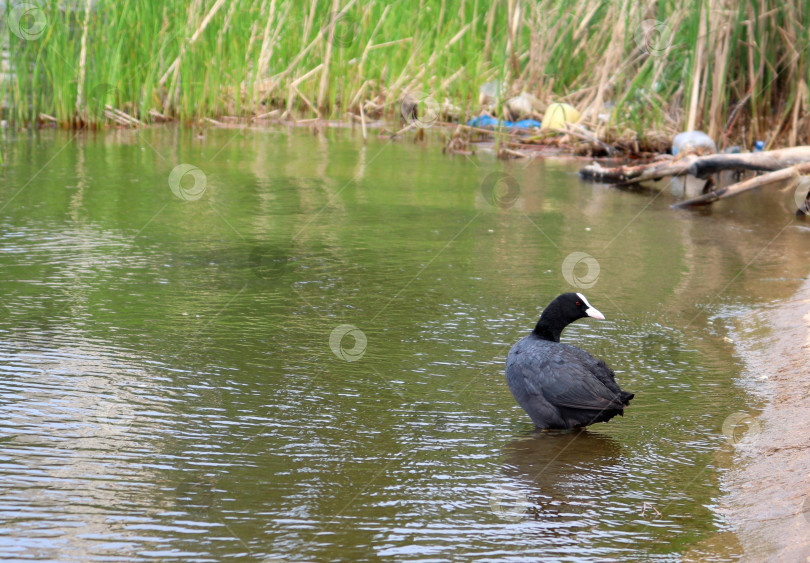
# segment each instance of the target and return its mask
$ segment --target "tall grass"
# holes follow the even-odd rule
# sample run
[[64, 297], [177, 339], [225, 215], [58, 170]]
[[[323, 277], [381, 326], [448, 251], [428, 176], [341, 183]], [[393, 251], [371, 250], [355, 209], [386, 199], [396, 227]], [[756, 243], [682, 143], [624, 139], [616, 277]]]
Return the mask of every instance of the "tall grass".
[[[40, 6], [41, 14], [29, 14], [15, 27], [15, 14], [7, 7], [2, 29], [9, 62], [0, 83], [3, 117], [18, 128], [53, 121], [65, 127], [86, 127], [170, 119], [186, 121], [228, 115], [288, 118], [345, 118], [347, 112], [367, 118], [397, 117], [404, 94], [424, 92], [461, 120], [480, 112], [479, 86], [498, 79], [505, 98], [527, 90], [544, 102], [568, 101], [583, 114], [583, 123], [603, 138], [651, 142], [688, 127], [701, 128], [724, 144], [762, 139], [774, 145], [810, 142], [807, 116], [810, 1], [787, 3], [770, 0], [538, 0], [230, 0], [41, 0], [27, 0]], [[46, 22], [36, 37], [20, 38], [19, 30], [34, 29], [36, 21]]]

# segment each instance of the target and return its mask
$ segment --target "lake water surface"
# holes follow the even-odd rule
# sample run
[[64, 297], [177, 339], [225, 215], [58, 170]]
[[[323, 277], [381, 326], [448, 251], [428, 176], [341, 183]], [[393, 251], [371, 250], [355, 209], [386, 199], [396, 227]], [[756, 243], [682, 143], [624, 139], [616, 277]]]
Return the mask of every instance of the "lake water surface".
[[[670, 193], [627, 192], [579, 181], [576, 161], [500, 162], [487, 152], [471, 157], [443, 156], [435, 139], [427, 146], [375, 138], [365, 145], [350, 131], [184, 130], [161, 128], [90, 135], [44, 132], [6, 138], [0, 194], [0, 559], [72, 561], [546, 561], [729, 560], [738, 548], [716, 507], [740, 427], [757, 413], [756, 374], [745, 373], [730, 336], [736, 314], [789, 295], [809, 272], [808, 226], [790, 215], [791, 194], [748, 194], [706, 211], [675, 211]], [[530, 329], [548, 300], [565, 291], [582, 291], [608, 320], [577, 322], [562, 337], [604, 358], [635, 398], [625, 416], [580, 433], [538, 433], [507, 391], [503, 370], [507, 349]]]

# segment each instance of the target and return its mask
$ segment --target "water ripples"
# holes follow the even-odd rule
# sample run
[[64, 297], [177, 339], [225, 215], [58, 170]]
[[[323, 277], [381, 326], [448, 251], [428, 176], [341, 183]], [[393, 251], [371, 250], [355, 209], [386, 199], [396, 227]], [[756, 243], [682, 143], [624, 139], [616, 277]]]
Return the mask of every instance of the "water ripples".
[[[312, 143], [289, 136], [276, 149], [289, 152], [297, 170], [282, 162], [221, 162], [222, 187], [197, 202], [167, 201], [165, 179], [130, 194], [125, 213], [74, 203], [38, 221], [7, 207], [1, 235], [4, 300], [0, 312], [0, 558], [72, 561], [214, 561], [407, 560], [592, 561], [670, 558], [724, 525], [716, 514], [718, 450], [730, 449], [721, 424], [741, 399], [729, 383], [734, 371], [722, 331], [695, 314], [738, 272], [738, 260], [696, 260], [729, 271], [681, 273], [688, 233], [659, 238], [661, 217], [640, 213], [649, 202], [623, 195], [624, 201], [583, 219], [579, 203], [597, 189], [564, 172], [522, 184], [523, 193], [545, 203], [528, 222], [522, 213], [465, 207], [469, 185], [388, 186], [397, 175], [376, 176], [369, 162], [366, 178], [338, 197], [335, 179], [290, 182], [310, 160]], [[624, 417], [581, 433], [536, 433], [504, 384], [503, 367], [508, 348], [534, 325], [544, 300], [567, 288], [560, 267], [566, 253], [601, 248], [598, 293], [590, 299], [610, 320], [571, 325], [564, 338], [609, 361], [623, 387], [638, 394]], [[362, 358], [349, 362], [329, 348], [332, 331], [345, 324], [366, 336]], [[694, 279], [711, 293], [697, 304], [676, 295]], [[634, 235], [608, 249], [615, 227], [636, 219]], [[392, 171], [399, 163], [383, 153], [375, 164]], [[236, 169], [239, 198], [224, 189]], [[261, 181], [243, 183], [245, 170], [261, 170]], [[60, 190], [45, 183], [38, 186], [58, 202]], [[396, 199], [396, 207], [378, 203], [382, 192]], [[708, 240], [730, 243], [709, 230]]]

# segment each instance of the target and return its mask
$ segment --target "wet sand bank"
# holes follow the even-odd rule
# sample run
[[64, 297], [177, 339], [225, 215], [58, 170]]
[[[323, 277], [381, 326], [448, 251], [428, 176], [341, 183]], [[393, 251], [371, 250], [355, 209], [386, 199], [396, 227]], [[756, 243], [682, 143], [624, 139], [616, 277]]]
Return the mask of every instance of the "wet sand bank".
[[810, 280], [806, 280], [792, 297], [756, 311], [739, 320], [743, 331], [748, 331], [751, 336], [739, 345], [745, 362], [747, 374], [745, 383], [763, 395], [766, 403], [761, 415], [751, 419], [736, 445], [737, 466], [724, 477], [725, 496], [721, 509], [735, 529], [743, 551], [742, 561], [777, 561], [781, 562], [810, 561]]

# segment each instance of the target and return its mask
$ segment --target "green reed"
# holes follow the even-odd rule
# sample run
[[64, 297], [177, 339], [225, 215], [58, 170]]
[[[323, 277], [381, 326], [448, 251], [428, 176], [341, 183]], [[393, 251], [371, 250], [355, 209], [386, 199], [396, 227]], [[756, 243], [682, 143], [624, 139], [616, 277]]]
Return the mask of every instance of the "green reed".
[[[748, 144], [759, 138], [780, 144], [807, 142], [809, 1], [785, 4], [774, 0], [644, 0], [538, 0], [391, 0], [181, 0], [93, 1], [88, 15], [86, 0], [28, 0], [40, 7], [17, 22], [7, 6], [2, 29], [8, 61], [0, 83], [3, 117], [17, 128], [55, 122], [64, 127], [89, 127], [173, 119], [189, 123], [206, 117], [270, 115], [289, 119], [338, 118], [363, 111], [365, 118], [396, 118], [403, 95], [419, 92], [460, 109], [463, 120], [480, 112], [479, 87], [486, 81], [500, 79], [504, 98], [527, 91], [544, 102], [567, 101], [581, 110], [584, 125], [603, 137], [640, 141], [691, 126], [707, 130], [715, 138]], [[659, 22], [651, 35], [638, 34], [645, 21]], [[82, 63], [82, 38], [87, 48]]]

